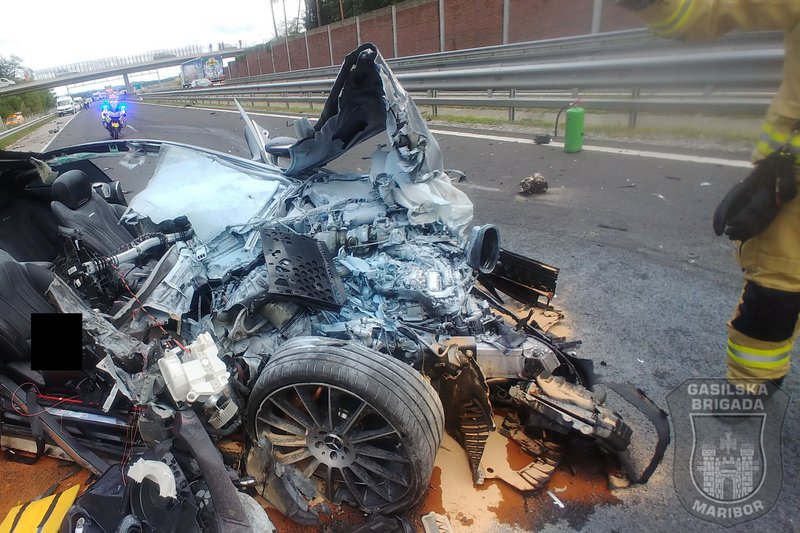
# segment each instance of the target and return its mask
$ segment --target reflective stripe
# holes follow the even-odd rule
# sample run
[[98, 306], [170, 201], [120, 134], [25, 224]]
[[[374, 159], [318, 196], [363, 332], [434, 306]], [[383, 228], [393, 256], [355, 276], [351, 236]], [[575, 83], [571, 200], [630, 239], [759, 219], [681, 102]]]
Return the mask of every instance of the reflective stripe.
[[790, 137], [790, 133], [777, 131], [774, 127], [770, 122], [764, 122], [762, 126], [762, 132], [767, 135], [774, 140], [779, 141], [784, 143], [788, 141]]
[[791, 151], [796, 155], [800, 155], [800, 139], [797, 135], [793, 136], [789, 133], [777, 131], [771, 123], [765, 122], [762, 127], [762, 131], [759, 141], [756, 146], [757, 150], [765, 155], [779, 150], [790, 142]]
[[683, 0], [678, 8], [668, 17], [664, 20], [650, 25], [652, 31], [663, 36], [669, 36], [676, 33], [683, 28], [688, 20], [690, 11], [693, 6], [693, 0]]
[[769, 350], [758, 349], [741, 346], [728, 340], [727, 356], [740, 365], [745, 367], [760, 368], [766, 369], [777, 368], [788, 364], [790, 357], [790, 353], [793, 347], [793, 342], [790, 342], [780, 348]]

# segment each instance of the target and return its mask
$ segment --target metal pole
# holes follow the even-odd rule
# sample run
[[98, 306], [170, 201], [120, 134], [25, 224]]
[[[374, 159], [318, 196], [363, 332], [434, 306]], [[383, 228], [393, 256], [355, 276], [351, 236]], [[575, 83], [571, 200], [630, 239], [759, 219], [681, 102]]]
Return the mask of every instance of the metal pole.
[[307, 67], [311, 69], [310, 55], [310, 51], [308, 43], [307, 32], [306, 30], [303, 35], [304, 35], [305, 46], [306, 50], [307, 62]]
[[509, 40], [509, 30], [510, 8], [510, 0], [503, 0], [503, 15], [502, 38], [502, 44], [508, 44]]
[[274, 12], [274, 7], [273, 2], [277, 0], [268, 0], [270, 7], [273, 25], [274, 33], [274, 39], [278, 40], [278, 31], [277, 24]]
[[600, 32], [600, 28], [602, 13], [603, 0], [594, 0], [593, 3], [592, 19], [591, 24], [591, 34], [596, 34]]
[[[515, 107], [509, 107], [508, 112], [508, 118], [509, 122], [513, 122], [515, 119]], [[510, 89], [509, 93], [509, 97], [512, 99], [516, 97], [516, 89]]]
[[282, 5], [283, 5], [284, 23], [285, 39], [285, 43], [287, 54], [288, 69], [291, 73], [292, 70], [292, 66], [289, 47], [288, 42], [289, 32], [288, 21], [287, 17], [286, 10], [285, 0], [283, 0]]
[[330, 65], [333, 66], [334, 64], [334, 55], [333, 53], [332, 42], [330, 25], [326, 26], [327, 30], [327, 33], [329, 49], [330, 57]]
[[[637, 111], [630, 111], [628, 119], [628, 127], [632, 129], [636, 127], [637, 121]], [[634, 100], [639, 99], [641, 92], [641, 88], [637, 86], [632, 91], [632, 97]]]
[[440, 52], [445, 52], [445, 19], [444, 0], [438, 0], [439, 14], [439, 22]]
[[360, 46], [361, 44], [361, 39], [360, 20], [360, 16], [356, 16], [355, 19], [357, 38], [357, 45]]
[[340, 14], [340, 20], [344, 20], [344, 9], [343, 0], [339, 0]]
[[395, 58], [398, 57], [398, 51], [397, 28], [396, 5], [393, 4], [391, 7], [392, 23], [393, 52]]

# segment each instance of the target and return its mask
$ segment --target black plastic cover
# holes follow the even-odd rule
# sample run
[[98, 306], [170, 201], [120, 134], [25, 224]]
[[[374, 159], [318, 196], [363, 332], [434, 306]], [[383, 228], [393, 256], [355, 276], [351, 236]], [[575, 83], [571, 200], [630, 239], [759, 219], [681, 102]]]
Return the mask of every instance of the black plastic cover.
[[343, 284], [339, 275], [333, 267], [333, 259], [324, 243], [310, 237], [272, 228], [261, 228], [261, 241], [270, 279], [269, 294], [279, 296], [312, 307], [338, 311], [344, 304], [347, 298]]

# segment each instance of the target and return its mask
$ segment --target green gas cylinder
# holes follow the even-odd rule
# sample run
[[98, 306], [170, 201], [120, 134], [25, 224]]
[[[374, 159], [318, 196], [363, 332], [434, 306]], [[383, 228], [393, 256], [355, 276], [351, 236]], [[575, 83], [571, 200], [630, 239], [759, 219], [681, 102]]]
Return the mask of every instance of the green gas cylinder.
[[578, 106], [569, 108], [566, 112], [564, 151], [570, 153], [581, 151], [583, 145], [584, 133], [585, 110]]

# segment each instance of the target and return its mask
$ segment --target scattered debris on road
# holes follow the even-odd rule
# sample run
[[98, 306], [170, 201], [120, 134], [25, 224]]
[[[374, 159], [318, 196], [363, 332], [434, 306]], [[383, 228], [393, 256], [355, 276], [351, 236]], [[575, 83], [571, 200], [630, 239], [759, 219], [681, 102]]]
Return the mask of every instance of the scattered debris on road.
[[597, 224], [598, 227], [606, 229], [610, 229], [623, 232], [628, 231], [628, 228], [624, 226], [620, 225], [616, 225], [601, 223]]
[[424, 533], [453, 533], [453, 529], [448, 517], [445, 515], [441, 515], [434, 512], [430, 512], [422, 517], [422, 524], [424, 529]]
[[563, 503], [552, 491], [548, 490], [547, 493], [551, 498], [553, 500], [554, 504], [563, 509], [566, 507]]
[[541, 173], [536, 172], [531, 176], [523, 178], [519, 185], [521, 194], [540, 194], [545, 193], [548, 189], [548, 184], [544, 177]]

